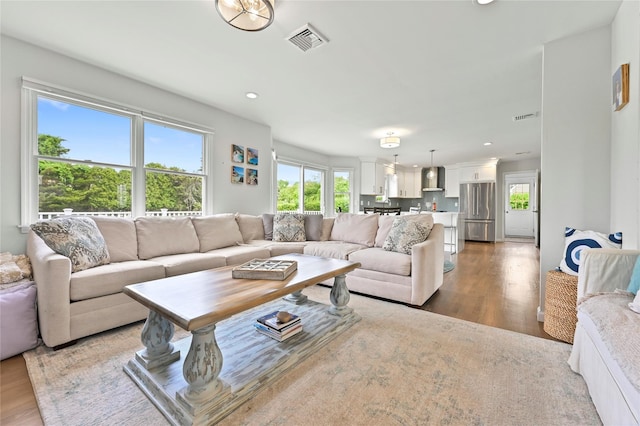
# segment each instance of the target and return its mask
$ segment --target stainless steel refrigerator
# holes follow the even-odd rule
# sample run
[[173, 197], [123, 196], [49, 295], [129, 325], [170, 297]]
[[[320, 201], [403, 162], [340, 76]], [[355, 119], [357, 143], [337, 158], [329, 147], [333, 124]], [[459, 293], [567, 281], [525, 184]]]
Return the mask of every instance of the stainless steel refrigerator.
[[465, 232], [465, 239], [475, 241], [495, 241], [495, 182], [488, 182], [486, 183], [468, 183], [460, 185], [460, 212], [464, 212]]

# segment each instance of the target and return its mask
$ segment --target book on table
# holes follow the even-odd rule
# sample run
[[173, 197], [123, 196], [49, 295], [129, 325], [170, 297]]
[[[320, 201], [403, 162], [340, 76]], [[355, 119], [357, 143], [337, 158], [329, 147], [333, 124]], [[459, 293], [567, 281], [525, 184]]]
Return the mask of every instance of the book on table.
[[278, 311], [273, 312], [258, 318], [254, 325], [257, 331], [275, 339], [275, 340], [282, 341], [302, 331], [302, 324], [299, 316], [292, 314], [290, 320], [282, 323], [277, 320]]

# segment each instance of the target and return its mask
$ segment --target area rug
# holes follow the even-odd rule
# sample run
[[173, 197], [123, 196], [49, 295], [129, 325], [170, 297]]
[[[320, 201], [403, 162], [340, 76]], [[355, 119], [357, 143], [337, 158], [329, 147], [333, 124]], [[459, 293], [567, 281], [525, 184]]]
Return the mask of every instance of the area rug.
[[451, 271], [455, 268], [455, 264], [452, 262], [448, 260], [445, 260], [444, 263], [444, 273], [450, 272]]
[[[357, 295], [351, 295], [350, 305], [361, 315], [362, 320], [289, 371], [223, 420], [222, 425], [318, 425], [337, 424], [360, 425], [598, 425], [600, 421], [581, 377], [570, 370], [567, 363], [571, 345], [476, 324]], [[74, 346], [54, 352], [42, 346], [24, 354], [42, 417], [46, 425], [159, 425], [167, 422], [123, 371], [122, 367], [141, 346], [139, 338], [142, 323], [83, 339]], [[313, 300], [328, 302], [329, 288], [315, 286], [304, 291]], [[179, 331], [175, 337], [185, 337], [185, 332]]]

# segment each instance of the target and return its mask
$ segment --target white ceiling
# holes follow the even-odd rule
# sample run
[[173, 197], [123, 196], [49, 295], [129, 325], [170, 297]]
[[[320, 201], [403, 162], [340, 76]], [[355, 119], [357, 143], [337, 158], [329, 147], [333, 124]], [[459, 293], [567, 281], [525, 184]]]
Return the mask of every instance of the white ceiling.
[[[489, 6], [479, 6], [470, 0], [425, 1], [338, 1], [276, 0], [274, 24], [260, 32], [242, 32], [221, 21], [211, 1], [0, 1], [1, 32], [270, 126], [274, 139], [328, 155], [349, 156], [373, 156], [391, 161], [396, 153], [400, 165], [430, 165], [430, 150], [435, 148], [434, 163], [438, 165], [497, 157], [504, 161], [540, 157], [541, 117], [514, 123], [512, 116], [541, 111], [542, 47], [547, 42], [612, 23], [621, 1], [617, 0], [564, 0], [544, 1], [498, 0]], [[331, 41], [323, 47], [304, 53], [284, 39], [308, 22]], [[403, 139], [400, 149], [380, 149], [378, 139], [393, 130]], [[246, 91], [256, 91], [261, 97], [252, 101], [244, 97]]]

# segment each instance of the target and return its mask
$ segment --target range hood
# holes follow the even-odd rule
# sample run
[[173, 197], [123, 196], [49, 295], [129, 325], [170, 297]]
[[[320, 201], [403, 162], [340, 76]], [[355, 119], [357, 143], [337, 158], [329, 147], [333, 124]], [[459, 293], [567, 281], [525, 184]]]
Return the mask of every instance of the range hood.
[[422, 191], [443, 191], [444, 186], [440, 176], [444, 177], [444, 173], [439, 173], [439, 167], [430, 167], [428, 168], [423, 168], [421, 173], [422, 177]]

